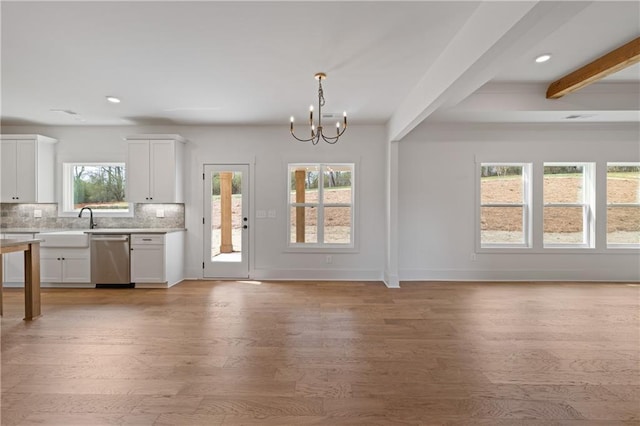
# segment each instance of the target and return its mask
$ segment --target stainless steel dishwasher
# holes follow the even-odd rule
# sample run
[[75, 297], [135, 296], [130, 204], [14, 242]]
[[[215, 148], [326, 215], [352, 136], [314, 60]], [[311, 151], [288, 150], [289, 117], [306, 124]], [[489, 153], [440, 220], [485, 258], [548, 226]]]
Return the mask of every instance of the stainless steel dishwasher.
[[130, 278], [130, 235], [120, 234], [93, 234], [91, 238], [91, 282], [95, 284], [97, 288], [102, 287], [133, 287]]

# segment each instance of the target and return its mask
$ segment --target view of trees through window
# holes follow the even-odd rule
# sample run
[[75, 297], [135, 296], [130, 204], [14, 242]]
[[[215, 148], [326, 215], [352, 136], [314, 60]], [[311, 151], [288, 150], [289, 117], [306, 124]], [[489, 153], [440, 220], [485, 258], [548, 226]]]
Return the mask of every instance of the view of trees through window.
[[73, 209], [76, 210], [86, 206], [99, 210], [119, 210], [128, 209], [128, 204], [125, 200], [125, 169], [124, 165], [73, 165], [71, 168], [73, 187]]
[[310, 164], [306, 165], [290, 165], [289, 170], [290, 236], [289, 243], [326, 244], [352, 244], [353, 227], [352, 218], [353, 195], [352, 186], [353, 164]]

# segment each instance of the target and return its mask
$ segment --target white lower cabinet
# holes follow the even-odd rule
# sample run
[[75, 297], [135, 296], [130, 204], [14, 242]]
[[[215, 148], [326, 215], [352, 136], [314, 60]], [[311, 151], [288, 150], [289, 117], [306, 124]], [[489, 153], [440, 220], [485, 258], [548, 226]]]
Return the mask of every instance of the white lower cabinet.
[[[19, 283], [24, 284], [24, 252], [18, 252], [10, 253], [2, 255], [3, 267], [3, 276], [2, 278], [4, 283]], [[22, 233], [20, 234], [3, 234], [1, 238], [14, 239], [30, 239], [34, 238], [34, 234]]]
[[184, 244], [184, 232], [175, 232], [164, 234], [131, 234], [131, 282], [135, 283], [137, 287], [169, 287], [182, 280]]
[[131, 244], [131, 281], [134, 283], [159, 283], [166, 282], [165, 275], [165, 261], [164, 254], [165, 240], [164, 235], [153, 235], [141, 234], [137, 235], [133, 234]]
[[90, 276], [90, 252], [89, 248], [75, 248], [71, 249], [47, 248], [41, 248], [41, 282], [62, 283], [89, 283], [91, 279]]

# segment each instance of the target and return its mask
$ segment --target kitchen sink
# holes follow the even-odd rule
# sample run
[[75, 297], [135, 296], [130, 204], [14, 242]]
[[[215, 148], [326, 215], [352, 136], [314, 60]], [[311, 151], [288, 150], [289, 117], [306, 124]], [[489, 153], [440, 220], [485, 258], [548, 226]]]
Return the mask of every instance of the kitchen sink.
[[83, 230], [68, 230], [64, 231], [48, 232], [36, 234], [35, 238], [43, 240], [40, 245], [43, 247], [59, 247], [80, 248], [89, 247], [90, 236]]

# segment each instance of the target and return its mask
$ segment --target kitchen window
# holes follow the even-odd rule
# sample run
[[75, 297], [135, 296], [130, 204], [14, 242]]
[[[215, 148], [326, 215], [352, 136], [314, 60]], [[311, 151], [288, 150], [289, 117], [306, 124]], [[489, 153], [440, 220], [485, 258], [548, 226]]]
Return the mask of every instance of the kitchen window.
[[96, 216], [132, 216], [133, 212], [130, 203], [125, 201], [125, 188], [126, 182], [125, 163], [114, 162], [106, 163], [92, 163], [63, 163], [63, 187], [61, 215], [66, 216], [76, 215], [84, 207], [90, 207]]
[[595, 165], [591, 163], [544, 163], [543, 190], [544, 197], [543, 216], [543, 243], [545, 248], [591, 248], [595, 245], [593, 236], [595, 231], [594, 214], [595, 190], [594, 177]]
[[640, 248], [640, 163], [607, 163], [607, 248]]
[[322, 248], [354, 248], [354, 173], [355, 165], [351, 163], [328, 163], [310, 164], [288, 164], [288, 243], [289, 247]]
[[480, 197], [480, 210], [479, 214], [480, 228], [480, 247], [485, 248], [526, 248], [531, 247], [530, 231], [531, 227], [531, 163], [481, 163], [479, 173]]

